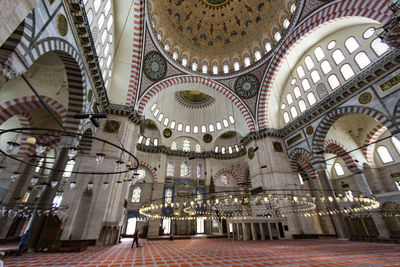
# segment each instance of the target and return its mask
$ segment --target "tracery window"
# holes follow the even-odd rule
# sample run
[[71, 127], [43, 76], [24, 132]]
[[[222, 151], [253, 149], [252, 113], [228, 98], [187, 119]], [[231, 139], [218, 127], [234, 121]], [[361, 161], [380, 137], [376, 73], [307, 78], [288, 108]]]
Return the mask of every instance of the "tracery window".
[[131, 202], [136, 203], [140, 202], [141, 190], [141, 188], [140, 187], [136, 187], [133, 189]]
[[186, 162], [188, 161], [183, 161], [181, 164], [181, 170], [180, 168], [181, 173], [181, 177], [190, 177], [191, 175], [191, 168], [190, 163]]
[[337, 161], [334, 165], [334, 168], [337, 175], [340, 176], [344, 175], [344, 171], [341, 165], [341, 163], [340, 165]]
[[226, 174], [222, 174], [220, 177], [220, 180], [222, 184], [227, 185], [230, 183], [230, 179], [229, 178]]
[[203, 167], [201, 163], [200, 162], [197, 166], [197, 178], [202, 178], [203, 168]]
[[169, 161], [167, 165], [167, 176], [170, 177], [174, 176], [174, 170], [175, 166], [174, 161]]
[[185, 152], [189, 152], [190, 150], [190, 140], [186, 139], [183, 140], [182, 150]]

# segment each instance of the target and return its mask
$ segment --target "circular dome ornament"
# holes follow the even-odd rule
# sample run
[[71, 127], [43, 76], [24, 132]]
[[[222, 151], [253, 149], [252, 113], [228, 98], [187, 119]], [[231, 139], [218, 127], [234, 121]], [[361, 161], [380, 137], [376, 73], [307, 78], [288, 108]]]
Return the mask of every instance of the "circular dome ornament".
[[210, 143], [212, 140], [212, 136], [209, 134], [205, 134], [203, 137], [203, 141], [206, 143]]
[[147, 78], [153, 81], [158, 81], [164, 78], [166, 74], [167, 70], [167, 64], [165, 60], [161, 54], [155, 51], [154, 51], [147, 53], [144, 60], [144, 72]]
[[171, 129], [167, 128], [163, 130], [163, 136], [166, 138], [170, 138], [172, 136], [172, 132]]
[[251, 146], [248, 150], [248, 157], [249, 159], [253, 159], [255, 155], [254, 148], [252, 147]]
[[308, 126], [306, 129], [306, 134], [310, 136], [311, 135], [314, 133], [314, 129], [313, 126]]
[[57, 29], [58, 31], [61, 36], [66, 36], [68, 32], [68, 23], [66, 18], [63, 14], [59, 14], [57, 17], [56, 23], [57, 25]]
[[257, 79], [254, 75], [248, 74], [240, 77], [236, 80], [235, 85], [235, 90], [236, 92], [240, 97], [248, 99], [253, 97], [257, 94], [259, 86], [259, 83]]
[[361, 105], [367, 105], [371, 103], [373, 99], [373, 95], [369, 92], [365, 92], [363, 93], [359, 96], [358, 101]]

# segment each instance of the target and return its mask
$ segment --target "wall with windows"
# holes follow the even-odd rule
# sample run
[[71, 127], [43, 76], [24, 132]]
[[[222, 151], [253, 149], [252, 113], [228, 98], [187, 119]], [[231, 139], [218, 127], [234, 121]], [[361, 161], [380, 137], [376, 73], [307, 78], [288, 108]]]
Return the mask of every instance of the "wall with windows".
[[337, 89], [343, 84], [355, 76], [386, 53], [389, 48], [386, 44], [382, 43], [376, 35], [374, 30], [377, 26], [374, 24], [366, 24], [361, 27], [359, 25], [351, 27], [343, 28], [322, 40], [318, 41], [314, 46], [302, 55], [290, 74], [281, 96], [280, 106], [281, 114], [281, 125], [285, 125], [305, 112], [311, 107], [326, 97]]

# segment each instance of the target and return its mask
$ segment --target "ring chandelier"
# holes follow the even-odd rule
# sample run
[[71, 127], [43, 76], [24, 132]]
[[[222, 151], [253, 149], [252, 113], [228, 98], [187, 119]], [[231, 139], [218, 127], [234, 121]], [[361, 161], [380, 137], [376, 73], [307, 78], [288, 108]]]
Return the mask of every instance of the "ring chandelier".
[[[92, 141], [100, 142], [101, 149], [96, 154], [95, 160], [96, 164], [94, 166], [101, 164], [106, 156], [104, 150], [106, 145], [118, 150], [119, 157], [109, 171], [95, 171], [95, 167], [93, 171], [70, 171], [71, 175], [74, 174], [76, 179], [76, 175], [91, 175], [92, 179], [88, 184], [88, 191], [94, 187], [93, 179], [95, 175], [100, 176], [120, 175], [124, 177], [123, 182], [136, 182], [138, 174], [136, 171], [139, 165], [138, 159], [131, 153], [124, 148], [101, 138], [68, 131], [34, 127], [25, 127], [21, 128], [16, 128], [5, 130], [0, 132], [0, 138], [3, 134], [10, 133], [15, 133], [13, 140], [7, 142], [6, 152], [0, 149], [0, 153], [4, 155], [0, 163], [0, 169], [5, 169], [7, 166], [7, 158], [10, 158], [23, 164], [35, 167], [39, 167], [48, 170], [58, 172], [64, 172], [64, 169], [57, 169], [53, 167], [41, 166], [37, 163], [33, 163], [16, 156], [12, 155], [19, 146], [26, 145], [33, 148], [34, 154], [30, 156], [42, 159], [49, 159], [44, 155], [47, 148], [46, 142], [40, 143], [38, 141], [48, 138], [61, 140], [61, 138], [68, 138], [77, 142], [83, 138], [88, 138]], [[81, 150], [79, 147], [72, 145], [68, 149], [68, 160], [74, 160]], [[10, 178], [12, 182], [18, 179], [21, 172], [17, 170], [11, 173]], [[31, 179], [31, 184], [34, 185], [38, 182], [40, 177], [35, 173]], [[29, 136], [25, 141], [24, 145], [17, 142], [20, 135]], [[56, 187], [59, 181], [53, 180], [50, 184], [53, 188]], [[103, 184], [103, 190], [108, 188], [109, 182], [106, 180]], [[70, 188], [73, 189], [76, 185], [76, 181], [70, 181]], [[119, 179], [116, 183], [122, 183]], [[64, 179], [64, 183], [68, 182]]]
[[[351, 215], [363, 214], [363, 212], [371, 212], [379, 208], [380, 204], [374, 197], [361, 195], [348, 197], [342, 194], [337, 194], [336, 198], [339, 208], [331, 208], [334, 201], [332, 196], [325, 197], [323, 190], [283, 189], [276, 190], [263, 190], [263, 192], [257, 195], [253, 195], [248, 191], [227, 191], [215, 193], [205, 193], [200, 196], [195, 194], [185, 197], [177, 197], [179, 200], [175, 202], [165, 202], [164, 198], [145, 203], [138, 212], [149, 219], [193, 220], [198, 218], [207, 219], [243, 219], [257, 217], [277, 218], [290, 216], [295, 213], [305, 217], [310, 217], [314, 215], [318, 215], [323, 216], [341, 213]], [[328, 207], [318, 211], [316, 203], [319, 202], [324, 204]], [[174, 210], [169, 217], [162, 214], [167, 209]]]

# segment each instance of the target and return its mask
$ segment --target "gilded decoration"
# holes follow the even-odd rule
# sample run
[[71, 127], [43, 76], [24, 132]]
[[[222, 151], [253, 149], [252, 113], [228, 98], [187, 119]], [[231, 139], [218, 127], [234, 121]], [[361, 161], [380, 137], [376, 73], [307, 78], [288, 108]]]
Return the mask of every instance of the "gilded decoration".
[[163, 130], [163, 136], [166, 138], [170, 138], [172, 136], [172, 132], [171, 129], [167, 128]]
[[212, 140], [212, 136], [209, 134], [205, 134], [203, 137], [203, 141], [206, 143], [210, 143]]
[[56, 21], [57, 23], [57, 29], [60, 35], [62, 36], [66, 36], [68, 32], [68, 24], [67, 20], [64, 15], [60, 14], [59, 14]]
[[145, 121], [145, 125], [146, 129], [155, 130], [157, 129], [157, 127], [154, 121], [147, 119]]
[[361, 105], [368, 105], [373, 100], [373, 96], [372, 93], [368, 92], [364, 92], [366, 93], [363, 93], [359, 96], [358, 101]]
[[87, 94], [87, 98], [88, 102], [91, 102], [93, 99], [93, 91], [94, 90], [90, 89]]
[[253, 97], [257, 95], [259, 84], [259, 83], [256, 77], [252, 75], [248, 74], [249, 75], [244, 75], [238, 78], [235, 83], [235, 90], [237, 94], [241, 97], [248, 99]]
[[158, 81], [164, 78], [167, 72], [167, 65], [165, 60], [162, 55], [155, 51], [154, 51], [147, 53], [144, 59], [144, 63], [143, 68], [144, 68], [144, 72], [147, 78], [153, 81]]
[[120, 122], [113, 120], [107, 120], [105, 123], [103, 130], [104, 132], [109, 133], [118, 133], [118, 132], [120, 128]]
[[313, 126], [308, 126], [306, 129], [306, 134], [308, 135], [312, 135], [314, 133], [314, 129]]
[[247, 154], [249, 159], [253, 159], [255, 155], [255, 152], [253, 147], [249, 147]]
[[379, 85], [379, 88], [383, 91], [381, 92], [385, 92], [399, 85], [400, 83], [400, 73], [396, 75], [383, 83]]
[[230, 2], [232, 0], [202, 0], [204, 3], [212, 7], [220, 7]]
[[185, 90], [183, 91], [179, 91], [175, 92], [175, 98], [178, 103], [187, 108], [197, 109], [201, 108], [205, 108], [212, 105], [215, 101], [215, 98], [196, 90]]
[[236, 136], [236, 132], [234, 131], [229, 131], [224, 133], [221, 135], [222, 140], [223, 139], [230, 139], [235, 137]]

